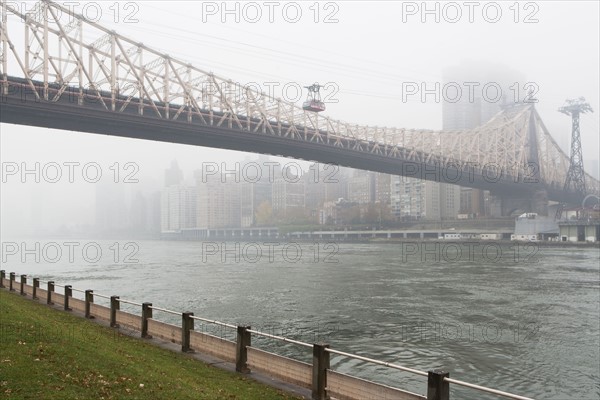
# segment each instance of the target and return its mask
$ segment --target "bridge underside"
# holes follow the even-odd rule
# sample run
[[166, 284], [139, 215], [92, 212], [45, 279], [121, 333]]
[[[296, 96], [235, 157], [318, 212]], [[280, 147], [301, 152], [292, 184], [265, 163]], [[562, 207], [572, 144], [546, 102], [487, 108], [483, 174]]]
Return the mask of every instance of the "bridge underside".
[[[505, 197], [530, 198], [535, 193], [541, 191], [547, 193], [547, 198], [558, 201], [576, 204], [582, 200], [576, 195], [565, 193], [559, 188], [548, 187], [538, 182], [529, 182], [509, 177], [491, 181], [482, 171], [453, 169], [420, 163], [319, 143], [310, 142], [265, 134], [178, 120], [162, 119], [133, 112], [117, 112], [104, 110], [97, 105], [80, 105], [71, 101], [60, 100], [56, 102], [37, 100], [31, 97], [24, 100], [21, 93], [8, 93], [0, 98], [0, 122], [114, 136], [226, 149], [264, 154], [268, 154], [339, 165], [360, 169], [454, 184], [467, 187], [489, 190], [494, 194]], [[530, 207], [529, 211], [536, 211]]]

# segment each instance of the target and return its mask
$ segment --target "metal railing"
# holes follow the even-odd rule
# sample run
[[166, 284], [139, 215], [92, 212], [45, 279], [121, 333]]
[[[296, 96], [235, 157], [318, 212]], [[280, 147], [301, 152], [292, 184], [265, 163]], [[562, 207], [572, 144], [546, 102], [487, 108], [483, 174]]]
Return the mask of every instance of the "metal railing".
[[[86, 317], [93, 318], [90, 314], [90, 303], [93, 303], [93, 295], [110, 300], [110, 325], [117, 328], [116, 314], [121, 302], [135, 306], [142, 307], [142, 317], [141, 331], [142, 337], [151, 337], [148, 333], [148, 319], [153, 319], [152, 310], [182, 316], [182, 351], [190, 351], [190, 331], [194, 331], [192, 320], [196, 320], [237, 330], [236, 357], [236, 371], [246, 373], [250, 372], [247, 362], [247, 350], [251, 345], [251, 335], [255, 335], [313, 349], [313, 370], [312, 399], [327, 399], [327, 371], [331, 371], [329, 356], [333, 354], [358, 360], [422, 376], [428, 377], [428, 396], [420, 398], [430, 400], [449, 400], [449, 384], [452, 384], [515, 400], [534, 400], [531, 398], [450, 378], [448, 373], [443, 371], [424, 371], [329, 348], [329, 344], [321, 343], [312, 344], [251, 329], [247, 326], [241, 326], [196, 316], [189, 312], [180, 312], [155, 306], [150, 303], [141, 303], [93, 292], [89, 290], [72, 289], [70, 285], [59, 285], [51, 281], [44, 282], [35, 277], [33, 288], [34, 298], [36, 286], [40, 283], [48, 284], [47, 303], [52, 304], [51, 295], [55, 287], [65, 288], [64, 309], [69, 311], [68, 300], [73, 291], [85, 293], [86, 311]], [[16, 273], [9, 273], [9, 290], [15, 291]], [[0, 270], [0, 288], [5, 288], [4, 282], [7, 278], [4, 270]], [[27, 275], [21, 275], [21, 295], [26, 284]]]
[[247, 329], [247, 332], [258, 335], [259, 336], [265, 337], [277, 340], [302, 346], [306, 347], [313, 348], [313, 344], [311, 344], [287, 338], [281, 336], [273, 335], [266, 333], [249, 329]]
[[446, 377], [443, 379], [447, 382], [474, 389], [501, 396], [513, 399], [520, 400], [532, 400], [531, 398], [517, 395], [502, 391], [481, 386], [450, 378]]
[[237, 327], [236, 325], [228, 324], [220, 321], [207, 319], [205, 318], [194, 316], [190, 317], [195, 320], [198, 320], [203, 322], [215, 324], [215, 325], [227, 327], [232, 329], [236, 329]]
[[142, 307], [144, 305], [141, 303], [134, 302], [132, 301], [119, 298], [119, 302], [128, 304]]
[[[154, 310], [163, 312], [177, 315], [181, 315], [183, 313], [175, 311], [162, 308], [154, 306], [152, 306], [148, 307]], [[121, 301], [123, 301], [122, 299]]]
[[328, 348], [324, 351], [331, 353], [340, 355], [368, 362], [375, 364], [384, 366], [423, 376], [428, 376], [427, 372], [401, 366], [394, 364], [373, 359], [357, 355], [336, 350]]

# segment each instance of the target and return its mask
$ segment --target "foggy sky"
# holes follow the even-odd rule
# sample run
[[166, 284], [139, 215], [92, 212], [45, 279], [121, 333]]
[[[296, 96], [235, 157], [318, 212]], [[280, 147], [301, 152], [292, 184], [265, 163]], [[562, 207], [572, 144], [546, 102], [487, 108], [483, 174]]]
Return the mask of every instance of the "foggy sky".
[[[280, 11], [286, 3], [275, 9], [273, 24], [264, 14], [257, 24], [242, 20], [236, 24], [234, 15], [207, 15], [202, 13], [202, 2], [162, 2], [138, 1], [135, 8], [126, 9], [124, 1], [117, 17], [109, 7], [114, 2], [99, 2], [103, 25], [176, 57], [189, 61], [198, 67], [242, 83], [257, 82], [297, 83], [303, 86], [315, 82], [336, 84], [339, 90], [325, 112], [333, 118], [364, 125], [441, 129], [441, 104], [429, 98], [424, 104], [418, 97], [402, 102], [402, 84], [408, 82], [435, 84], [443, 81], [443, 70], [454, 66], [488, 64], [517, 71], [527, 82], [535, 82], [539, 88], [537, 110], [555, 140], [567, 153], [571, 126], [570, 118], [556, 111], [566, 99], [584, 96], [597, 113], [582, 116], [582, 139], [585, 159], [599, 159], [599, 20], [599, 3], [595, 1], [537, 1], [536, 23], [522, 22], [531, 10], [520, 9], [519, 23], [514, 23], [514, 13], [509, 8], [513, 2], [499, 2], [503, 15], [498, 23], [485, 22], [480, 7], [475, 9], [473, 24], [465, 14], [457, 24], [442, 20], [437, 24], [431, 14], [424, 23], [420, 14], [403, 16], [403, 2], [344, 1], [327, 8], [321, 3], [317, 24], [310, 2], [301, 2], [302, 17], [298, 23], [287, 22]], [[98, 162], [105, 173], [114, 162], [139, 164], [139, 183], [128, 186], [127, 192], [159, 190], [163, 183], [164, 169], [176, 158], [189, 182], [202, 161], [241, 161], [247, 156], [243, 153], [82, 133], [0, 124], [0, 154], [2, 163]], [[63, 221], [93, 224], [95, 185], [81, 180], [74, 183], [21, 183], [17, 179], [1, 184], [2, 235], [19, 232], [24, 222], [33, 223], [32, 206], [42, 198], [44, 219], [50, 225]], [[333, 11], [338, 22], [326, 23], [322, 20]], [[134, 23], [125, 23], [124, 19], [131, 11]], [[263, 12], [267, 10], [263, 2], [257, 2]]]

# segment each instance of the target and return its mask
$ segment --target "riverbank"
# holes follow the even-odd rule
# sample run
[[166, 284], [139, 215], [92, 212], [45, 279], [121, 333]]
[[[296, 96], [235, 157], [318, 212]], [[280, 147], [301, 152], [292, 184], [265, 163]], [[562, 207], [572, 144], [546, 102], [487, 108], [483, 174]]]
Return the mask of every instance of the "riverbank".
[[378, 243], [385, 244], [414, 243], [416, 242], [421, 243], [457, 244], [466, 244], [476, 243], [482, 245], [489, 244], [511, 246], [525, 246], [546, 247], [568, 248], [571, 247], [579, 248], [583, 247], [590, 248], [600, 248], [600, 242], [574, 242], [552, 241], [521, 241], [499, 240], [466, 239], [386, 239], [374, 238], [372, 239], [363, 241], [360, 243]]
[[[513, 246], [533, 246], [538, 248], [542, 247], [565, 248], [600, 248], [600, 242], [545, 241], [522, 241], [479, 239], [449, 239], [427, 238], [385, 238], [377, 237], [347, 238], [340, 236], [332, 238], [326, 235], [322, 237], [315, 235], [309, 238], [305, 237], [293, 238], [290, 237], [278, 238], [281, 242], [300, 243], [327, 242], [336, 243], [363, 244], [394, 244], [418, 243], [448, 245], [463, 245], [468, 246], [474, 243], [478, 245], [484, 245], [488, 244], [492, 245]], [[212, 241], [223, 242], [237, 242], [244, 241], [239, 239], [235, 240], [226, 238], [224, 239], [215, 239]], [[261, 240], [253, 240], [246, 238], [245, 242], [255, 242]]]
[[404, 238], [398, 237], [387, 238], [383, 237], [344, 237], [345, 233], [333, 236], [329, 234], [320, 235], [316, 233], [311, 233], [310, 235], [293, 237], [294, 236], [262, 237], [220, 237], [206, 238], [201, 240], [195, 239], [181, 239], [175, 240], [162, 238], [161, 241], [168, 242], [173, 241], [195, 243], [219, 243], [223, 242], [232, 243], [313, 243], [317, 242], [321, 243], [374, 244], [387, 244], [394, 245], [406, 243], [415, 243], [449, 245], [463, 245], [467, 246], [474, 243], [478, 245], [525, 246], [532, 246], [538, 248], [600, 248], [600, 242], [588, 242], [554, 241], [543, 240], [535, 241], [514, 241], [506, 239], [479, 239], [475, 238], [469, 239], [465, 238], [457, 239], [455, 238], [449, 239], [411, 237]]
[[39, 398], [48, 399], [118, 399], [123, 398], [136, 399], [299, 399], [290, 395], [247, 378], [203, 363], [183, 354], [170, 351], [84, 319], [22, 298], [18, 295], [0, 290], [0, 391], [5, 399]]

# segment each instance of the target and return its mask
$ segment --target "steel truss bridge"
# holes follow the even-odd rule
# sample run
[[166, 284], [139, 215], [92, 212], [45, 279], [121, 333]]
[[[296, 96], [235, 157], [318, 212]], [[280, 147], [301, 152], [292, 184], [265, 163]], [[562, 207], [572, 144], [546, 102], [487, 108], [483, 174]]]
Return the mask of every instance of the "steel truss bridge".
[[441, 131], [363, 126], [339, 121], [324, 115], [306, 111], [292, 103], [286, 102], [176, 59], [90, 21], [58, 3], [42, 0], [28, 11], [17, 9], [15, 3], [1, 0], [2, 20], [0, 46], [0, 122], [228, 149], [285, 156], [484, 189], [503, 195], [580, 204], [585, 195], [600, 193], [600, 183], [588, 174], [586, 179], [588, 194], [564, 189], [570, 160], [553, 139], [532, 104], [516, 104], [503, 110], [482, 127], [463, 131]]

